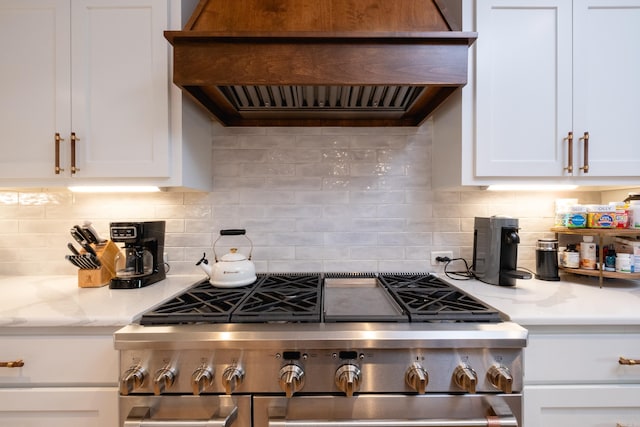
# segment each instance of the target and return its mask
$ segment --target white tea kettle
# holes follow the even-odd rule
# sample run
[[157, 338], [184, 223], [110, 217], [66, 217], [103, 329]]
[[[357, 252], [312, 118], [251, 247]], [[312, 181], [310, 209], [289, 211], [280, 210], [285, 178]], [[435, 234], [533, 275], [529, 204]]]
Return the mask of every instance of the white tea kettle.
[[[242, 229], [228, 229], [224, 230], [220, 230], [220, 235], [214, 243], [213, 248], [215, 263], [210, 266], [205, 254], [196, 264], [201, 267], [209, 277], [209, 282], [214, 286], [224, 288], [232, 288], [244, 286], [254, 283], [257, 279], [256, 275], [255, 266], [251, 259], [251, 254], [253, 249], [253, 245], [251, 241], [246, 235], [246, 230]], [[215, 245], [222, 236], [229, 236], [231, 235], [244, 235], [250, 243], [251, 247], [248, 257], [241, 253], [237, 252], [237, 248], [231, 248], [230, 252], [221, 257], [219, 261], [215, 249]]]

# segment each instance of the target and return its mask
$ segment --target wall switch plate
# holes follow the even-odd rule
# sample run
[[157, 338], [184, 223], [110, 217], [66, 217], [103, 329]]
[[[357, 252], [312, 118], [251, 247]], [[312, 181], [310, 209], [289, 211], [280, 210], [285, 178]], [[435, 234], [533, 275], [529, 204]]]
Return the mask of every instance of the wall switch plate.
[[431, 254], [431, 265], [433, 266], [442, 265], [446, 264], [444, 262], [440, 262], [436, 261], [436, 258], [441, 257], [446, 257], [450, 259], [450, 260], [453, 259], [453, 255], [452, 251], [432, 251]]

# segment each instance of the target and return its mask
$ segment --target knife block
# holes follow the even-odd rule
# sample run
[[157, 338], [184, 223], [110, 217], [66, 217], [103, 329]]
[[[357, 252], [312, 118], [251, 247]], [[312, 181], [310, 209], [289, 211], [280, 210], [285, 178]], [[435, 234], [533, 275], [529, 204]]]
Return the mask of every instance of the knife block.
[[101, 267], [97, 269], [78, 269], [78, 286], [84, 288], [92, 288], [106, 286], [116, 274], [116, 259], [120, 253], [120, 249], [113, 241], [109, 240], [105, 243], [100, 245], [96, 244], [91, 245], [96, 252], [97, 257], [101, 263]]

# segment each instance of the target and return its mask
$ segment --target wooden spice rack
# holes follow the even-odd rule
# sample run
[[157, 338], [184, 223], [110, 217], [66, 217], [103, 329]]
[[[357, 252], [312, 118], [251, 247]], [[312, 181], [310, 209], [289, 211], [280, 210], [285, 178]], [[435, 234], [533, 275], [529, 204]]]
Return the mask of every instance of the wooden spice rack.
[[598, 269], [592, 270], [577, 268], [573, 268], [559, 267], [560, 270], [571, 273], [589, 276], [594, 276], [599, 278], [599, 284], [602, 288], [604, 278], [631, 279], [640, 279], [640, 272], [634, 273], [625, 273], [605, 271], [603, 258], [604, 240], [607, 237], [622, 237], [627, 236], [631, 237], [640, 236], [640, 229], [604, 228], [578, 228], [554, 227], [550, 230], [555, 233], [557, 239], [560, 234], [569, 235], [592, 236], [597, 239], [599, 250], [597, 255]]

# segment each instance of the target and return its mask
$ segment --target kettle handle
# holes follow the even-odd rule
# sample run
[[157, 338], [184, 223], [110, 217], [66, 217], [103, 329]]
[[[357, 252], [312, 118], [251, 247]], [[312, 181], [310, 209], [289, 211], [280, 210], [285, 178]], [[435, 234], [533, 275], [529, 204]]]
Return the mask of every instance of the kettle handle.
[[220, 236], [229, 235], [246, 235], [246, 230], [244, 229], [223, 229], [225, 230], [220, 230]]
[[220, 235], [214, 242], [213, 246], [213, 250], [214, 258], [215, 262], [218, 262], [218, 258], [215, 249], [216, 244], [222, 236], [239, 235], [243, 235], [249, 241], [250, 245], [250, 251], [246, 259], [251, 260], [253, 248], [253, 243], [246, 234], [246, 229], [224, 229], [220, 231]]

